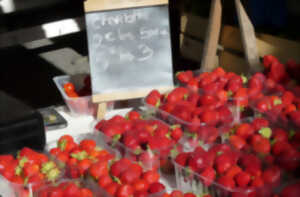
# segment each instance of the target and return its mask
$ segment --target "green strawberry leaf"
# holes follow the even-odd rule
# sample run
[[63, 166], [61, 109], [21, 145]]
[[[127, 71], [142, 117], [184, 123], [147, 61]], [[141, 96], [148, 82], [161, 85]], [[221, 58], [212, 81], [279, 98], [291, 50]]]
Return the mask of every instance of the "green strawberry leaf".
[[175, 76], [177, 76], [181, 73], [185, 71], [179, 71], [175, 73]]
[[229, 90], [228, 92], [227, 90], [227, 97], [232, 97], [233, 96], [233, 92]]
[[292, 139], [296, 133], [295, 130], [290, 130], [289, 133], [289, 137], [288, 135], [289, 139]]
[[276, 143], [276, 139], [272, 139], [270, 142], [271, 147], [272, 146]]
[[28, 158], [26, 157], [21, 157], [23, 158], [19, 160], [19, 165], [22, 169], [24, 167], [25, 163], [29, 162], [28, 161]]
[[270, 138], [272, 134], [272, 130], [268, 127], [264, 127], [260, 129], [259, 132], [262, 136], [266, 138]]
[[244, 85], [245, 84], [248, 82], [248, 78], [243, 74], [242, 73], [241, 77]]
[[58, 148], [62, 151], [64, 151], [66, 147], [67, 143], [67, 141], [65, 140], [61, 140], [63, 141], [58, 142]]
[[282, 104], [282, 100], [280, 99], [275, 99], [273, 102], [274, 106], [276, 106]]
[[117, 134], [115, 135], [114, 135], [112, 139], [113, 143], [119, 141], [121, 137], [121, 134]]
[[71, 156], [72, 157], [80, 161], [87, 158], [88, 157], [88, 153], [86, 151], [82, 151], [77, 153], [72, 153]]
[[52, 169], [48, 172], [47, 172], [46, 176], [47, 180], [53, 182], [57, 179], [60, 174], [60, 170], [58, 168], [54, 168]]
[[189, 94], [185, 94], [183, 97], [183, 100], [187, 100], [189, 96]]
[[17, 166], [15, 170], [15, 174], [19, 176], [22, 174], [22, 167], [21, 166]]
[[47, 162], [43, 164], [42, 163], [42, 167], [41, 172], [44, 174], [48, 173], [50, 170], [56, 167], [56, 164], [52, 161], [48, 161], [50, 162]]
[[160, 98], [155, 105], [156, 108], [160, 108], [159, 107], [161, 103]]
[[121, 180], [117, 177], [116, 176], [112, 176], [112, 180], [118, 184], [121, 184]]
[[178, 124], [173, 124], [175, 125], [170, 126], [171, 130], [173, 130], [177, 128], [178, 128], [182, 127]]

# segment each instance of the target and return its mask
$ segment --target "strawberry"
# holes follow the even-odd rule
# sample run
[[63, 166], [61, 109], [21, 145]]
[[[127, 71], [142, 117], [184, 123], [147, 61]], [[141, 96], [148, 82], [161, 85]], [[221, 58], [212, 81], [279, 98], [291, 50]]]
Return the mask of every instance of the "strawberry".
[[269, 124], [268, 120], [267, 120], [263, 118], [255, 118], [252, 123], [252, 127], [253, 126], [255, 131], [257, 131], [264, 127], [265, 128], [269, 126]]
[[64, 196], [78, 196], [80, 194], [80, 190], [76, 184], [71, 182], [72, 183], [67, 184], [64, 189]]
[[[90, 175], [97, 180], [102, 176], [107, 175], [108, 173], [108, 165], [107, 161], [99, 161], [96, 163], [92, 164], [88, 170]], [[112, 173], [114, 172], [113, 169], [114, 163], [111, 167], [111, 171]], [[112, 175], [115, 176], [115, 174]]]
[[138, 180], [141, 174], [141, 172], [140, 171], [135, 169], [130, 168], [126, 170], [120, 175], [120, 179], [122, 183], [123, 184], [132, 184], [134, 182]]
[[276, 141], [277, 142], [288, 141], [288, 135], [286, 131], [280, 128], [276, 128], [272, 130], [272, 139]]
[[149, 190], [148, 190], [150, 194], [161, 192], [164, 190], [165, 190], [165, 186], [162, 184], [158, 182], [156, 182], [152, 183], [149, 187]]
[[134, 194], [134, 190], [132, 186], [130, 185], [128, 185], [124, 184], [126, 185], [121, 185], [117, 190], [115, 196], [118, 197], [128, 197], [133, 195]]
[[80, 191], [80, 197], [93, 197], [94, 196], [92, 191], [89, 189], [85, 188], [81, 188]]
[[245, 187], [250, 183], [251, 179], [250, 173], [249, 175], [247, 172], [243, 172], [243, 171], [239, 173], [238, 173], [235, 178], [236, 180], [237, 185], [241, 187]]
[[252, 186], [257, 188], [261, 188], [264, 184], [264, 183], [263, 179], [259, 176], [255, 177], [253, 180], [252, 178], [251, 185]]
[[[109, 174], [104, 174], [98, 177], [98, 184], [101, 188], [105, 188], [106, 187], [113, 182], [113, 181]], [[97, 179], [95, 176], [96, 175], [92, 175], [93, 177]]]
[[209, 186], [210, 186], [215, 179], [216, 178], [216, 174], [215, 170], [211, 167], [209, 167], [211, 166], [207, 167], [203, 170], [201, 174], [200, 173], [202, 180], [203, 178], [204, 185], [208, 187]]
[[183, 132], [180, 126], [178, 125], [174, 125], [172, 126], [171, 127], [171, 137], [177, 142], [180, 138], [181, 140], [181, 138], [183, 134]]
[[193, 80], [194, 75], [193, 77], [193, 72], [191, 71], [184, 71], [176, 73], [176, 78], [182, 83], [187, 84], [192, 78]]
[[72, 136], [68, 135], [63, 135], [65, 136], [60, 137], [57, 143], [58, 149], [59, 147], [61, 151], [65, 151], [68, 152], [72, 150], [72, 149], [76, 147], [76, 145]]
[[216, 168], [218, 173], [224, 173], [231, 168], [232, 164], [233, 166], [232, 160], [228, 154], [224, 153], [216, 157], [215, 164], [216, 162]]
[[127, 118], [132, 121], [132, 120], [136, 120], [141, 119], [141, 116], [139, 112], [133, 110], [131, 111], [125, 116], [129, 117]]
[[251, 124], [247, 123], [243, 123], [239, 125], [236, 131], [236, 135], [237, 135], [245, 139], [246, 139], [253, 134], [254, 134], [254, 129]]
[[89, 153], [90, 152], [94, 149], [95, 149], [96, 145], [96, 142], [93, 140], [87, 139], [85, 139], [81, 141], [79, 145], [79, 148], [82, 150], [84, 150]]
[[256, 177], [260, 177], [262, 173], [261, 170], [261, 168], [257, 165], [250, 165], [246, 167], [245, 172], [249, 173], [250, 175]]
[[118, 183], [114, 182], [112, 182], [112, 183], [105, 187], [105, 191], [112, 196], [115, 196], [116, 193], [120, 187], [120, 185]]
[[136, 193], [137, 192], [144, 192], [148, 191], [149, 187], [149, 185], [147, 181], [142, 179], [140, 179], [136, 180], [133, 184], [133, 187]]
[[298, 180], [297, 182], [289, 185], [283, 188], [283, 189], [280, 193], [280, 197], [295, 197], [299, 196], [300, 190], [300, 186], [299, 188], [300, 184]]
[[281, 174], [280, 168], [276, 166], [272, 166], [270, 167], [263, 172], [262, 177], [265, 183], [269, 184], [276, 185], [278, 184], [280, 180]]
[[154, 183], [159, 181], [160, 177], [160, 176], [156, 171], [150, 170], [152, 171], [148, 171], [142, 174], [142, 179], [145, 180], [150, 184]]
[[231, 189], [235, 188], [235, 181], [233, 179], [226, 176], [222, 176], [218, 178], [217, 182], [226, 188]]
[[185, 97], [187, 98], [189, 92], [188, 89], [187, 89], [183, 87], [178, 87], [174, 89], [168, 94], [167, 98], [167, 102], [171, 103], [175, 103], [180, 101], [184, 99]]
[[263, 58], [263, 66], [264, 64], [265, 68], [269, 68], [270, 67], [272, 63], [277, 62], [279, 62], [277, 58], [275, 56], [269, 55], [265, 55]]
[[254, 151], [258, 152], [256, 153], [268, 154], [270, 152], [271, 148], [270, 142], [269, 140], [265, 138], [261, 138], [261, 139], [253, 144], [253, 147]]
[[229, 140], [232, 145], [236, 148], [240, 150], [241, 149], [242, 149], [246, 146], [246, 142], [242, 137], [235, 135], [231, 135], [233, 136], [230, 136]]
[[179, 154], [178, 154], [176, 158], [175, 157], [175, 162], [178, 164], [182, 166], [186, 166], [188, 159], [190, 155], [190, 153], [183, 152]]
[[24, 167], [23, 168], [23, 176], [28, 177], [32, 176], [38, 173], [39, 173], [40, 169], [39, 165], [35, 164], [25, 163]]
[[242, 170], [238, 165], [234, 165], [230, 168], [229, 169], [226, 173], [225, 176], [230, 177], [228, 178], [233, 178], [238, 174], [243, 171]]

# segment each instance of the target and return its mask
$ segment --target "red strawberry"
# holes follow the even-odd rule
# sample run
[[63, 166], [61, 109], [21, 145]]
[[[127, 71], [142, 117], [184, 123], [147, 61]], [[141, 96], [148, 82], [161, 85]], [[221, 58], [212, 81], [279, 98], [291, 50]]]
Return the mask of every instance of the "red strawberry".
[[234, 182], [233, 178], [230, 178], [226, 176], [222, 176], [218, 179], [218, 183], [227, 188], [231, 189], [235, 188], [235, 180]]
[[106, 136], [110, 137], [114, 137], [114, 136], [122, 134], [124, 132], [124, 128], [121, 125], [121, 124], [108, 123], [103, 126], [102, 131]]
[[230, 136], [229, 140], [232, 145], [236, 148], [240, 150], [241, 149], [242, 149], [246, 146], [246, 142], [242, 137], [235, 135], [231, 135], [233, 136]]
[[136, 180], [133, 184], [133, 187], [136, 192], [144, 192], [148, 190], [149, 186], [148, 182], [147, 181], [142, 179], [140, 179]]
[[111, 165], [110, 172], [113, 176], [119, 177], [120, 174], [124, 171], [129, 168], [132, 163], [129, 159], [126, 158], [122, 158]]
[[232, 164], [233, 166], [232, 159], [228, 154], [224, 153], [216, 157], [216, 162], [215, 160], [217, 172], [222, 174], [223, 173], [224, 173], [231, 168]]
[[252, 123], [252, 127], [253, 126], [255, 131], [257, 131], [261, 129], [261, 128], [265, 128], [269, 126], [269, 124], [268, 120], [267, 120], [263, 118], [255, 118]]
[[250, 183], [251, 179], [250, 173], [249, 175], [247, 172], [242, 172], [244, 171], [240, 172], [241, 173], [237, 174], [235, 178], [236, 180], [237, 185], [241, 187], [245, 187]]
[[[126, 170], [120, 175], [120, 179], [123, 184], [130, 184], [138, 180], [142, 173], [142, 169], [138, 164], [132, 164], [129, 169]], [[132, 166], [134, 165], [134, 167]]]
[[280, 180], [281, 174], [280, 168], [276, 166], [271, 166], [273, 167], [270, 167], [263, 172], [262, 177], [265, 183], [275, 185], [273, 184], [277, 185], [278, 184]]
[[277, 58], [271, 55], [265, 55], [263, 58], [263, 66], [264, 64], [265, 68], [269, 68], [270, 67], [272, 63], [277, 62], [279, 62]]
[[132, 186], [130, 185], [128, 185], [124, 184], [126, 185], [121, 185], [117, 190], [115, 196], [118, 197], [128, 197], [133, 195], [134, 194], [134, 190]]
[[182, 193], [180, 190], [173, 190], [169, 196], [172, 197], [184, 197], [183, 191]]
[[298, 127], [300, 127], [300, 111], [294, 111], [290, 113], [289, 114], [289, 115], [291, 118], [294, 124]]
[[176, 142], [177, 140], [178, 142], [179, 138], [180, 140], [183, 134], [183, 132], [180, 126], [178, 125], [174, 125], [170, 128], [172, 129], [171, 132], [171, 136]]
[[188, 159], [190, 155], [190, 153], [185, 152], [181, 152], [183, 153], [178, 154], [175, 160], [176, 163], [182, 166], [186, 166]]
[[180, 72], [176, 73], [176, 76], [178, 80], [182, 83], [187, 84], [192, 78], [193, 80], [194, 75], [193, 77], [193, 72], [189, 70], [188, 71]]
[[275, 140], [277, 142], [288, 141], [288, 135], [286, 131], [282, 129], [278, 128], [276, 128], [272, 130], [272, 136], [273, 140]]
[[160, 91], [154, 90], [152, 90], [148, 95], [146, 98], [146, 103], [152, 105], [156, 107], [159, 107], [160, 105], [160, 100], [161, 96], [159, 92]]
[[264, 182], [262, 178], [258, 176], [256, 177], [253, 179], [252, 178], [251, 185], [252, 186], [258, 188], [262, 187], [264, 184]]
[[156, 171], [153, 170], [149, 171], [148, 171], [144, 173], [143, 172], [142, 179], [145, 180], [150, 184], [154, 183], [159, 181], [160, 177], [160, 176]]
[[58, 141], [58, 142], [57, 146], [61, 149], [59, 150], [64, 151], [68, 152], [72, 150], [72, 149], [76, 147], [76, 145], [72, 136], [68, 135], [65, 135], [61, 137], [60, 138]]
[[270, 152], [271, 148], [270, 142], [269, 140], [265, 138], [260, 138], [262, 139], [258, 141], [253, 144], [253, 148], [257, 153], [268, 154]]
[[216, 178], [216, 174], [215, 170], [211, 167], [206, 167], [202, 173], [200, 174], [203, 180], [204, 185], [208, 187], [209, 186], [210, 186], [215, 179]]
[[127, 116], [129, 120], [137, 120], [141, 118], [141, 116], [139, 112], [135, 111], [131, 111], [125, 116]]
[[162, 184], [158, 182], [155, 182], [151, 184], [149, 188], [149, 193], [151, 194], [161, 192], [164, 190], [165, 190], [165, 186]]
[[114, 182], [112, 182], [112, 183], [105, 187], [105, 191], [112, 196], [116, 196], [115, 195], [120, 186], [118, 183]]
[[261, 176], [262, 172], [261, 173], [261, 168], [259, 166], [255, 165], [250, 165], [249, 167], [248, 165], [245, 171], [251, 175], [252, 176], [257, 177]]
[[[107, 161], [99, 161], [96, 163], [92, 164], [88, 170], [89, 170], [89, 174], [97, 180], [102, 176], [107, 175], [108, 173], [108, 165]], [[114, 163], [111, 167], [112, 174], [114, 172], [113, 169]], [[115, 176], [114, 173], [113, 176]]]
[[187, 98], [189, 92], [188, 89], [187, 89], [183, 87], [178, 87], [174, 89], [168, 94], [167, 98], [167, 102], [170, 103], [174, 103], [178, 102], [182, 100], [186, 97]]
[[[99, 177], [98, 178], [98, 185], [102, 188], [104, 188], [111, 184], [113, 181], [109, 174], [105, 174]], [[95, 175], [91, 175], [95, 178], [96, 178]]]
[[238, 165], [234, 165], [230, 168], [229, 169], [226, 173], [225, 176], [230, 177], [228, 178], [233, 178], [238, 174], [243, 171], [242, 170]]
[[207, 124], [212, 126], [216, 125], [219, 121], [219, 115], [217, 111], [213, 110], [208, 110], [204, 111], [201, 115], [201, 121]]
[[94, 196], [92, 191], [91, 190], [86, 188], [82, 188], [81, 190], [80, 188], [80, 197], [93, 197]]
[[87, 139], [85, 139], [81, 141], [79, 145], [79, 148], [86, 151], [87, 152], [91, 152], [94, 148], [95, 150], [96, 144], [97, 143], [93, 140]]
[[23, 168], [23, 176], [28, 177], [32, 176], [39, 173], [40, 169], [39, 165], [35, 164], [25, 163], [24, 167]]
[[285, 187], [284, 188], [280, 193], [280, 197], [298, 197], [300, 192], [300, 185], [299, 180], [298, 182], [291, 184]]
[[251, 124], [247, 123], [243, 123], [239, 125], [236, 131], [236, 134], [241, 137], [245, 139], [246, 139], [254, 133], [254, 129]]

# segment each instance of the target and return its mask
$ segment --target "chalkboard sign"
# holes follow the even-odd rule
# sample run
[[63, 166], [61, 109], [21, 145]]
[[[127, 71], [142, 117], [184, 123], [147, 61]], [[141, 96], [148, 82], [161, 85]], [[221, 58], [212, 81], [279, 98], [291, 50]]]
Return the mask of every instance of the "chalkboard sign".
[[170, 35], [169, 18], [168, 5], [160, 5], [158, 6], [130, 8], [115, 10], [91, 12], [86, 13], [86, 20], [88, 39], [89, 54], [91, 70], [92, 85], [93, 95], [100, 95], [102, 101], [106, 101], [111, 99], [118, 100], [115, 96], [104, 99], [103, 94], [120, 93], [145, 90], [149, 91], [154, 88], [169, 88], [173, 86], [173, 78]]

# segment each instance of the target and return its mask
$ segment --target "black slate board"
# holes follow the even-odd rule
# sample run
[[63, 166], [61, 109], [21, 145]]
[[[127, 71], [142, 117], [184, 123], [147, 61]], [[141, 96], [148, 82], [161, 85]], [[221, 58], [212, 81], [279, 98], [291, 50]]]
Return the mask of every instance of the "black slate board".
[[88, 40], [90, 65], [91, 69], [92, 85], [93, 95], [99, 94], [116, 92], [129, 91], [137, 89], [167, 87], [173, 86], [172, 60], [170, 34], [169, 17], [168, 5], [158, 6], [134, 8], [108, 11], [90, 12], [86, 14], [86, 20]]

